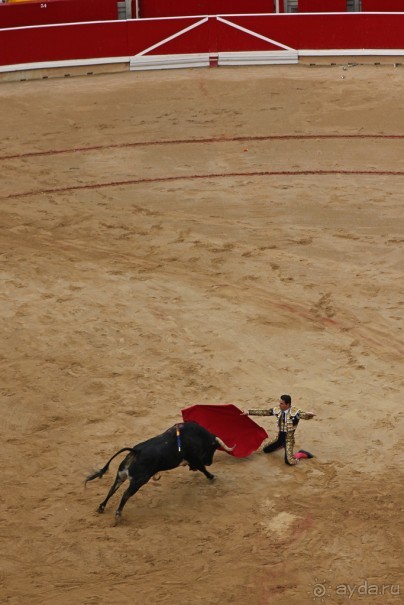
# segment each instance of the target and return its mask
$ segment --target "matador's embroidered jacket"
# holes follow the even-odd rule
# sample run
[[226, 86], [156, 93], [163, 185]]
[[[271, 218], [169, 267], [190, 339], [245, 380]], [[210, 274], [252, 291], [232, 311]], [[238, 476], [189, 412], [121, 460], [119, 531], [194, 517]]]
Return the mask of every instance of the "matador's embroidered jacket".
[[303, 411], [293, 406], [285, 413], [278, 407], [270, 408], [265, 410], [263, 409], [256, 409], [248, 410], [248, 415], [271, 416], [276, 416], [278, 421], [278, 426], [279, 434], [268, 444], [269, 446], [279, 441], [280, 433], [285, 433], [285, 450], [287, 463], [292, 466], [297, 464], [298, 461], [294, 458], [293, 452], [295, 440], [294, 437], [295, 431], [300, 419], [311, 419], [313, 414]]
[[275, 407], [267, 409], [254, 409], [248, 410], [248, 415], [267, 416], [276, 416], [278, 420], [278, 424], [279, 432], [293, 433], [296, 429], [300, 419], [311, 419], [311, 414], [293, 406], [286, 412], [286, 421], [284, 414], [279, 407]]

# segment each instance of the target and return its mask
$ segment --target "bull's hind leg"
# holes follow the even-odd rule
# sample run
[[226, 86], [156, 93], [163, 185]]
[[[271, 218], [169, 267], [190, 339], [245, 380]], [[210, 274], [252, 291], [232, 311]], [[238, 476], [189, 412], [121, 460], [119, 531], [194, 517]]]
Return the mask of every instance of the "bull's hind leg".
[[142, 486], [148, 482], [151, 476], [145, 477], [138, 477], [130, 479], [130, 483], [123, 495], [117, 510], [115, 514], [116, 522], [119, 522], [124, 507], [129, 498], [133, 496]]
[[118, 471], [114, 482], [108, 493], [107, 497], [105, 499], [99, 506], [97, 510], [98, 513], [103, 513], [107, 503], [109, 500], [127, 478], [128, 476], [127, 471], [123, 470], [124, 471]]

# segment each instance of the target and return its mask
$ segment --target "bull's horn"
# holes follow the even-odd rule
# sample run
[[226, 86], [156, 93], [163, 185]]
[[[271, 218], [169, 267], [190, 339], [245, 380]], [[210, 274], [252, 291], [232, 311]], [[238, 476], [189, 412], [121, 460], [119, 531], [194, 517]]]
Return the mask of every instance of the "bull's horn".
[[231, 447], [227, 446], [220, 438], [216, 436], [216, 440], [220, 447], [227, 452], [232, 452], [236, 446], [237, 445], [235, 445]]

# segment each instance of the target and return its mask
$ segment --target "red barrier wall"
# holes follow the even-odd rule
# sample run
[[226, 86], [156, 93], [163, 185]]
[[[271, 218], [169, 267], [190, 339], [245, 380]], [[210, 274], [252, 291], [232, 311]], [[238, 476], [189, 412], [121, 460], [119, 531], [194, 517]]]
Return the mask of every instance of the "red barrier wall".
[[[246, 15], [226, 15], [219, 19], [199, 17], [121, 21], [43, 26], [0, 30], [0, 65], [7, 65], [68, 60], [127, 57], [141, 53], [158, 55], [171, 54], [228, 52], [280, 49], [271, 40], [296, 50], [351, 49], [404, 49], [404, 14], [347, 13], [343, 14]], [[265, 40], [233, 27], [228, 22], [233, 23], [269, 39]]]
[[[139, 16], [142, 18], [157, 18], [175, 16], [239, 14], [251, 14], [274, 13], [274, 0], [174, 0], [139, 0]], [[131, 14], [135, 14], [133, 5]]]
[[404, 0], [362, 0], [362, 11], [365, 12], [404, 12]]
[[298, 13], [311, 13], [342, 12], [346, 12], [347, 8], [346, 0], [298, 0]]
[[328, 14], [301, 14], [264, 16], [256, 17], [249, 15], [231, 17], [231, 21], [257, 32], [262, 35], [281, 42], [286, 45], [298, 50], [325, 49], [404, 49], [404, 15], [397, 14], [393, 15], [365, 13]]
[[[151, 47], [185, 29], [201, 21], [199, 17], [181, 17], [183, 18], [153, 20], [135, 20], [127, 22], [127, 54], [131, 56]], [[210, 47], [209, 20], [206, 23], [199, 27], [193, 29], [186, 34], [179, 37], [170, 42], [170, 49], [168, 52], [164, 46], [159, 46], [148, 54], [171, 54], [194, 53], [208, 53]]]
[[47, 0], [43, 2], [28, 2], [0, 4], [0, 28], [29, 26], [47, 24], [80, 22], [113, 20], [117, 20], [117, 0]]
[[0, 65], [66, 60], [106, 57], [127, 56], [127, 46], [126, 22], [121, 20], [115, 22], [95, 23], [67, 25], [56, 25], [0, 30]]

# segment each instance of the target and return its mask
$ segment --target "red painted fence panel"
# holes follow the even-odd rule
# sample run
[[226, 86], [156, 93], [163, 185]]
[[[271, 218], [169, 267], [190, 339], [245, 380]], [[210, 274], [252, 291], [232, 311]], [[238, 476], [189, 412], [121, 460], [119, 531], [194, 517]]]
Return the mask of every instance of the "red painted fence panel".
[[362, 0], [362, 12], [404, 12], [404, 0]]
[[316, 13], [339, 12], [346, 12], [347, 8], [347, 4], [346, 0], [298, 0], [298, 13]]
[[113, 20], [118, 19], [117, 0], [48, 0], [43, 2], [27, 2], [0, 4], [0, 28], [18, 27], [49, 24]]
[[264, 15], [257, 17], [250, 15], [226, 17], [231, 21], [290, 47], [298, 50], [343, 49], [404, 49], [404, 15], [397, 14], [393, 15], [383, 14], [346, 13], [330, 15], [324, 14], [300, 14], [268, 16]]
[[[141, 18], [157, 18], [175, 16], [213, 15], [232, 14], [266, 14], [274, 12], [274, 0], [176, 0], [174, 3], [173, 0], [139, 0], [139, 14]], [[135, 14], [135, 8], [132, 4], [132, 14]]]
[[[219, 21], [217, 25], [218, 39], [218, 52], [237, 52], [260, 51], [282, 50], [280, 47], [267, 41], [243, 31], [230, 27], [227, 22], [236, 22], [236, 18], [231, 16], [224, 17], [225, 22]], [[253, 23], [248, 21], [247, 28], [254, 32], [255, 32], [257, 28], [251, 24]], [[243, 27], [246, 27], [245, 21], [237, 21], [238, 24], [243, 23]]]
[[[201, 18], [195, 17], [181, 17], [183, 18], [154, 20], [135, 20], [127, 22], [127, 34], [128, 38], [127, 53], [130, 56], [137, 54], [156, 45], [154, 50], [150, 50], [148, 54], [173, 54], [209, 52], [209, 37], [207, 29], [203, 24], [192, 29], [189, 33], [176, 37], [177, 33], [193, 26], [201, 21]], [[174, 38], [170, 41], [160, 45], [160, 43], [168, 38]]]
[[56, 25], [0, 30], [0, 65], [4, 65], [37, 62], [125, 56], [127, 52], [126, 21], [117, 21], [115, 22], [92, 23], [65, 25]]

